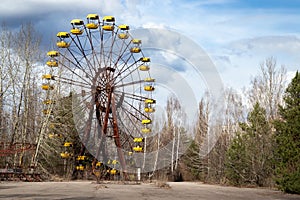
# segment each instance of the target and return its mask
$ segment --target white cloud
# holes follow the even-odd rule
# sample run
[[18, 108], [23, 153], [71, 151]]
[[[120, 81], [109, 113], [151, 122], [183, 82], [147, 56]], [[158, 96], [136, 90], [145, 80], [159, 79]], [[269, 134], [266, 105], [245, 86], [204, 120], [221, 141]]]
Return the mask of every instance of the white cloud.
[[293, 72], [299, 68], [300, 58], [299, 52], [300, 50], [300, 39], [295, 36], [290, 36], [272, 36], [256, 37], [249, 39], [238, 40], [230, 43], [215, 52], [212, 56], [219, 71], [226, 85], [236, 88], [246, 87], [245, 86], [250, 83], [250, 79], [258, 73], [260, 64], [262, 62], [267, 58], [273, 56], [277, 61], [277, 65], [279, 68], [283, 64], [288, 70]]
[[[294, 71], [297, 67], [300, 60], [298, 53], [300, 49], [299, 34], [300, 26], [299, 22], [300, 14], [295, 12], [289, 13], [283, 10], [252, 10], [245, 8], [235, 9], [226, 7], [226, 9], [210, 9], [215, 5], [229, 5], [237, 0], [217, 0], [191, 1], [183, 0], [175, 1], [167, 0], [169, 1], [154, 0], [150, 1], [142, 0], [115, 0], [107, 1], [103, 0], [95, 1], [89, 1], [75, 0], [71, 2], [68, 0], [46, 0], [42, 1], [38, 0], [2, 0], [0, 6], [0, 19], [7, 21], [9, 26], [16, 27], [22, 23], [22, 20], [31, 21], [37, 26], [38, 31], [42, 32], [47, 44], [49, 45], [52, 35], [54, 39], [57, 31], [68, 29], [70, 20], [74, 18], [85, 18], [88, 13], [97, 13], [101, 16], [106, 15], [115, 15], [118, 24], [126, 23], [133, 29], [140, 27], [149, 28], [166, 28], [177, 31], [194, 41], [212, 56], [211, 57], [221, 73], [223, 80], [231, 85], [236, 86], [247, 84], [249, 80], [249, 76], [256, 73], [259, 63], [267, 57], [272, 56], [276, 57], [279, 63], [285, 64], [289, 70]], [[161, 35], [158, 40], [166, 44], [173, 40], [166, 35]]]

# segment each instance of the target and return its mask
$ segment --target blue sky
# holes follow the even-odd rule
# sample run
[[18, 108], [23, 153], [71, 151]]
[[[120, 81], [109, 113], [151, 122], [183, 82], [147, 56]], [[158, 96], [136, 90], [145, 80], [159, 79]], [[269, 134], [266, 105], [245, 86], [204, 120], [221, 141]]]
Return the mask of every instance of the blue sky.
[[236, 7], [247, 8], [251, 8], [258, 9], [262, 8], [274, 10], [272, 9], [283, 9], [287, 8], [288, 9], [292, 9], [300, 6], [300, 2], [297, 0], [255, 0], [245, 1], [238, 0], [240, 1], [233, 1], [232, 6]]
[[223, 0], [217, 1], [205, 1], [189, 0], [191, 1], [186, 0], [185, 2], [195, 2], [205, 6], [208, 8], [215, 9], [256, 9], [254, 10], [262, 9], [266, 9], [273, 10], [277, 9], [279, 10], [286, 9], [290, 10], [292, 9], [296, 9], [300, 6], [300, 2], [297, 0], [229, 0], [221, 1]]
[[114, 15], [120, 24], [127, 23], [133, 28], [164, 28], [179, 32], [194, 41], [207, 52], [218, 70], [225, 86], [237, 89], [248, 86], [250, 79], [258, 73], [260, 63], [270, 56], [275, 57], [279, 66], [284, 64], [290, 75], [300, 68], [300, 1], [296, 0], [227, 0], [179, 0], [175, 1], [167, 0], [109, 0], [92, 0], [88, 1], [76, 0], [14, 0], [2, 0], [0, 6], [0, 21], [5, 23], [10, 29], [16, 29], [24, 22], [31, 21], [43, 36], [43, 43], [46, 49], [55, 38], [56, 32], [70, 29], [69, 21], [75, 18], [85, 18], [88, 13], [98, 13], [102, 15]]

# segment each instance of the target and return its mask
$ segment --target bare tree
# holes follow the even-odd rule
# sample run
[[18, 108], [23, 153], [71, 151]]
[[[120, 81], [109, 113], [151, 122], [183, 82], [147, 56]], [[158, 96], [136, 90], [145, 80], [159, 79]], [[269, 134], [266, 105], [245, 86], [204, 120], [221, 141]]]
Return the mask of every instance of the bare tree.
[[[195, 128], [195, 139], [189, 150], [186, 160], [188, 160], [188, 164], [194, 176], [203, 181], [220, 183], [223, 182], [225, 175], [225, 169], [226, 151], [230, 143], [231, 138], [233, 138], [238, 127], [238, 123], [244, 119], [244, 108], [241, 96], [237, 92], [230, 88], [224, 91], [223, 100], [222, 98], [223, 106], [218, 114], [212, 114], [211, 107], [218, 101], [210, 99], [207, 92], [200, 101], [199, 106], [198, 119]], [[209, 122], [213, 121], [213, 123]]]
[[1, 92], [0, 101], [0, 110], [1, 114], [0, 123], [0, 130], [2, 135], [6, 135], [5, 142], [10, 143], [10, 147], [6, 147], [15, 151], [15, 155], [7, 157], [7, 161], [12, 165], [21, 166], [28, 165], [30, 158], [29, 154], [26, 150], [30, 147], [33, 148], [34, 145], [32, 141], [35, 137], [35, 130], [38, 125], [37, 120], [40, 116], [37, 111], [38, 102], [38, 97], [36, 77], [35, 68], [40, 61], [40, 46], [40, 35], [36, 32], [31, 24], [25, 24], [20, 27], [19, 31], [14, 32], [8, 31], [5, 27], [1, 30], [0, 49], [1, 54], [0, 59], [0, 88]]
[[266, 109], [266, 113], [267, 119], [272, 120], [278, 117], [278, 105], [282, 103], [282, 95], [284, 91], [285, 87], [286, 75], [286, 70], [284, 66], [279, 67], [278, 69], [276, 59], [273, 57], [270, 57], [260, 64], [260, 74], [253, 78], [251, 82], [251, 87], [249, 91], [247, 91], [249, 97], [249, 101], [252, 107], [258, 102], [262, 107]]
[[231, 88], [227, 88], [224, 92], [224, 104], [223, 112], [217, 117], [220, 119], [214, 119], [219, 122], [213, 128], [215, 132], [219, 132], [217, 134], [218, 136], [213, 148], [208, 154], [209, 160], [208, 166], [210, 170], [208, 171], [210, 172], [208, 176], [207, 181], [221, 183], [223, 183], [225, 179], [225, 170], [226, 152], [229, 146], [232, 139], [235, 135], [239, 127], [239, 123], [245, 120], [245, 107], [243, 106], [242, 99], [241, 95]]
[[7, 125], [7, 121], [8, 121], [5, 116], [9, 115], [8, 114], [4, 109], [5, 105], [5, 101], [9, 88], [10, 85], [9, 74], [7, 73], [8, 69], [9, 60], [12, 49], [12, 33], [6, 29], [5, 25], [2, 25], [0, 35], [0, 134], [3, 139], [7, 137], [8, 137], [7, 129], [8, 129]]

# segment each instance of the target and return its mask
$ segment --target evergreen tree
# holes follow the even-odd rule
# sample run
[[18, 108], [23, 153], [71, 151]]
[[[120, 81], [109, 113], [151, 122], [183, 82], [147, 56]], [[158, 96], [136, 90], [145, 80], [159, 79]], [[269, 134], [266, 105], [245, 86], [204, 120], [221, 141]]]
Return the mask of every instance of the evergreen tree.
[[267, 186], [271, 184], [269, 180], [272, 174], [272, 155], [273, 157], [272, 149], [271, 128], [266, 118], [266, 113], [264, 109], [260, 107], [260, 106], [257, 102], [254, 106], [253, 111], [249, 113], [247, 123], [241, 123], [240, 127], [242, 130], [233, 140], [228, 150], [227, 154], [226, 171], [227, 177], [232, 184], [237, 185], [243, 185], [248, 184], [260, 186]]
[[246, 154], [245, 140], [244, 136], [240, 133], [237, 133], [236, 137], [233, 140], [227, 152], [226, 164], [226, 168], [225, 170], [226, 176], [231, 184], [238, 186], [244, 184], [246, 181], [246, 174], [249, 173], [245, 170], [247, 169]]
[[279, 111], [281, 119], [276, 121], [275, 124], [276, 132], [275, 136], [276, 142], [276, 148], [275, 152], [276, 158], [275, 162], [276, 168], [276, 181], [280, 189], [286, 192], [292, 193], [296, 193], [300, 194], [300, 75], [298, 71], [287, 88], [285, 92], [284, 99], [284, 105], [279, 107]]
[[[76, 169], [76, 156], [78, 156], [81, 148], [81, 142], [73, 120], [72, 103], [72, 93], [68, 96], [63, 97], [56, 101], [52, 110], [51, 118], [48, 127], [47, 132], [47, 136], [41, 146], [41, 151], [39, 155], [39, 165], [50, 175], [57, 175], [66, 178], [71, 178], [74, 169]], [[61, 153], [71, 155], [66, 158], [61, 157]], [[70, 145], [66, 147], [65, 143], [70, 143]]]

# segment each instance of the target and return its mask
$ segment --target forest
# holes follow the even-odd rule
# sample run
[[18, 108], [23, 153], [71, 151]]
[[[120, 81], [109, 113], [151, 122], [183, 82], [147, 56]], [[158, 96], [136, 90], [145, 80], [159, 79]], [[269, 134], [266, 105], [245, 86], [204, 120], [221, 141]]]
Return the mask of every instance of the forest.
[[[287, 73], [284, 66], [278, 66], [275, 58], [270, 56], [256, 66], [258, 74], [249, 81], [250, 85], [241, 92], [237, 92], [234, 88], [224, 88], [224, 107], [221, 114], [217, 116], [210, 114], [215, 102], [206, 92], [198, 103], [198, 114], [196, 122], [191, 129], [186, 129], [184, 125], [185, 115], [179, 101], [174, 96], [168, 97], [165, 119], [154, 124], [162, 131], [147, 142], [147, 151], [156, 150], [163, 147], [166, 142], [171, 142], [169, 151], [171, 163], [168, 167], [159, 168], [158, 163], [160, 159], [158, 154], [153, 163], [152, 172], [144, 175], [144, 179], [153, 179], [175, 181], [199, 181], [207, 183], [251, 187], [265, 187], [276, 188], [289, 193], [300, 193], [300, 75], [297, 71], [291, 80], [287, 80]], [[3, 25], [0, 30], [0, 169], [20, 167], [26, 169], [33, 167], [40, 172], [45, 180], [50, 180], [54, 177], [65, 179], [76, 179], [89, 178], [84, 172], [75, 174], [78, 161], [74, 156], [69, 159], [63, 159], [61, 153], [67, 150], [71, 155], [79, 155], [82, 146], [73, 121], [71, 109], [71, 95], [58, 94], [60, 100], [53, 106], [58, 111], [58, 116], [52, 124], [46, 130], [47, 120], [43, 111], [43, 92], [41, 88], [41, 77], [46, 54], [41, 48], [41, 36], [34, 28], [33, 24], [25, 24], [16, 31], [9, 30]], [[209, 129], [213, 131], [217, 137], [212, 148], [208, 148]], [[186, 137], [193, 136], [185, 152], [181, 154], [181, 149]], [[87, 169], [91, 167], [87, 159], [82, 163]], [[62, 145], [66, 141], [72, 141], [72, 146]], [[69, 133], [64, 138], [59, 134], [65, 132]], [[214, 121], [213, 127], [210, 127], [210, 121]]]

